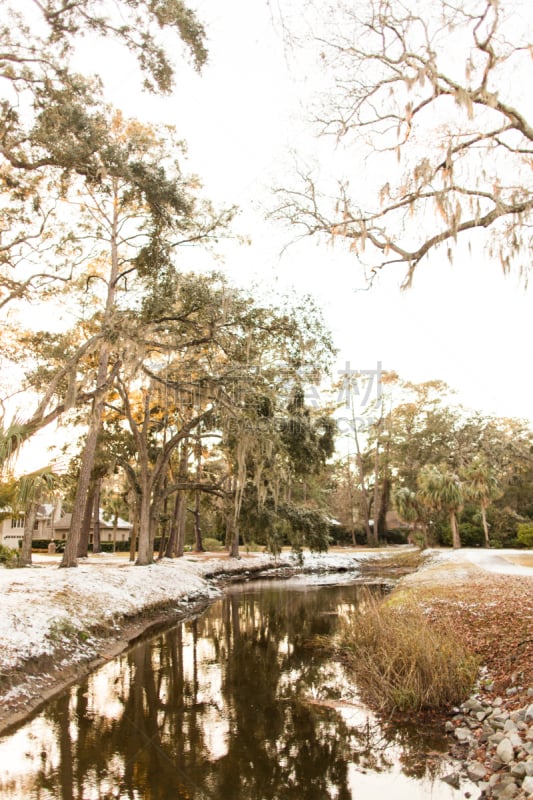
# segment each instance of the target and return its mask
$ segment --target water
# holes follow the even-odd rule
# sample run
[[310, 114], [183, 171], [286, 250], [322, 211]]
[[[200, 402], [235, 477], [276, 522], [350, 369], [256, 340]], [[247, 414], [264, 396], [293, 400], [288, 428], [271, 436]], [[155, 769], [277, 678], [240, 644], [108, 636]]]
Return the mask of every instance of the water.
[[430, 732], [382, 726], [360, 701], [349, 677], [324, 651], [309, 645], [317, 635], [331, 635], [340, 617], [360, 602], [361, 585], [331, 586], [292, 580], [235, 587], [200, 616], [138, 645], [47, 705], [45, 709], [9, 736], [0, 738], [0, 797], [4, 800], [110, 800], [117, 797], [132, 800], [212, 800], [353, 800], [397, 798], [444, 800], [465, 796], [439, 780], [440, 751], [446, 743]]

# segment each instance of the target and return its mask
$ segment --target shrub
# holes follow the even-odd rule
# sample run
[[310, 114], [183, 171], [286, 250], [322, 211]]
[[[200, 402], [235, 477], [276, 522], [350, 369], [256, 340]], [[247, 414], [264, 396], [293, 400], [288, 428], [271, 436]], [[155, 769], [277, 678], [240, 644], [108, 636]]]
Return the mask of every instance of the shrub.
[[218, 539], [212, 538], [206, 537], [208, 538], [203, 538], [202, 543], [206, 551], [215, 552], [219, 552], [224, 550], [224, 545]]
[[246, 552], [264, 552], [266, 548], [262, 545], [261, 545], [254, 541], [250, 541], [252, 542], [246, 542], [245, 546]]
[[362, 694], [371, 705], [385, 711], [415, 711], [445, 708], [463, 701], [471, 690], [477, 675], [478, 663], [476, 658], [462, 647], [452, 635], [438, 631], [429, 624], [421, 608], [414, 603], [399, 607], [386, 603], [381, 603], [369, 594], [363, 601], [354, 615], [341, 626], [340, 635], [341, 649], [349, 667], [354, 673]]
[[523, 523], [518, 525], [517, 532], [517, 540], [520, 546], [524, 546], [529, 548], [533, 548], [533, 523]]
[[17, 550], [12, 549], [0, 543], [0, 564], [2, 564], [8, 568], [16, 567], [18, 564], [18, 554]]

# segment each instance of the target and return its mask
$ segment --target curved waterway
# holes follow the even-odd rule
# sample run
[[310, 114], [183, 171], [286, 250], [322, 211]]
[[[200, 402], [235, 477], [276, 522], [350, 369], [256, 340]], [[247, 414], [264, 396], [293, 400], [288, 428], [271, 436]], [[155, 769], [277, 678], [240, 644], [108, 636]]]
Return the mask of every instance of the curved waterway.
[[441, 757], [447, 743], [429, 731], [380, 725], [372, 713], [361, 704], [355, 688], [341, 666], [324, 651], [310, 645], [317, 635], [332, 635], [340, 617], [362, 602], [362, 584], [322, 585], [315, 579], [295, 579], [288, 581], [271, 581], [233, 587], [201, 616], [144, 641], [48, 704], [41, 712], [0, 741], [0, 797], [4, 800], [181, 800], [335, 800], [404, 800], [461, 798], [465, 795], [440, 780]]

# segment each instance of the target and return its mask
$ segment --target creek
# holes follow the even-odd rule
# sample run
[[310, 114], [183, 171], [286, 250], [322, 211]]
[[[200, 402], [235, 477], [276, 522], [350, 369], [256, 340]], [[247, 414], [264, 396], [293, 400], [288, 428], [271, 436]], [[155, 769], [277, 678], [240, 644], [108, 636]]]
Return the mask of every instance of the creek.
[[193, 798], [197, 800], [387, 800], [446, 800], [465, 796], [440, 779], [450, 769], [440, 758], [448, 745], [440, 733], [417, 726], [384, 724], [362, 703], [352, 679], [326, 649], [314, 646], [318, 637], [333, 635], [340, 618], [361, 603], [366, 587], [346, 577], [320, 578], [307, 577], [265, 581], [232, 586], [200, 616], [147, 638], [47, 704], [40, 712], [0, 740], [0, 797], [5, 800], [175, 800]]

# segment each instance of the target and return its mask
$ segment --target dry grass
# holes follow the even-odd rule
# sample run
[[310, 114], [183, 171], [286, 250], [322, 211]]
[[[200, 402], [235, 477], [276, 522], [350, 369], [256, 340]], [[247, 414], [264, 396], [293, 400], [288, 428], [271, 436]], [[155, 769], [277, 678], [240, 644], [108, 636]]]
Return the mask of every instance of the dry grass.
[[354, 614], [343, 624], [340, 635], [342, 651], [355, 676], [365, 700], [381, 710], [418, 711], [424, 709], [442, 709], [461, 702], [467, 697], [477, 676], [478, 660], [451, 635], [430, 625], [423, 610], [414, 602], [399, 607], [381, 602], [369, 595]]

